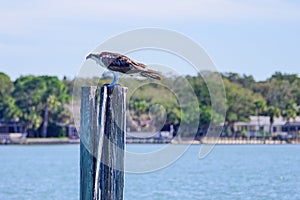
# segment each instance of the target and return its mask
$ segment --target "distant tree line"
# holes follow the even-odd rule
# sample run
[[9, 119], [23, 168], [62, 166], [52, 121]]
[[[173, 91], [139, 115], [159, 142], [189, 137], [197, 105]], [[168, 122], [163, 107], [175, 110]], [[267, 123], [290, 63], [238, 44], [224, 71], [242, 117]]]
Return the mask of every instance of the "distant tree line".
[[[47, 133], [48, 129], [55, 131], [60, 131], [58, 127], [70, 122], [70, 112], [66, 106], [70, 101], [71, 98], [68, 92], [68, 86], [64, 82], [53, 76], [21, 76], [13, 82], [10, 79], [6, 74], [0, 72], [0, 119], [7, 121], [16, 121], [22, 123], [24, 126], [26, 131], [37, 137], [47, 137]], [[65, 133], [61, 133], [62, 137]]]
[[[235, 133], [234, 123], [240, 121], [249, 121], [251, 115], [262, 115], [270, 117], [270, 129], [276, 117], [282, 116], [288, 121], [295, 119], [299, 113], [300, 97], [300, 78], [295, 74], [284, 74], [276, 71], [270, 78], [263, 81], [257, 81], [251, 76], [234, 73], [225, 73], [221, 75], [225, 86], [226, 102], [226, 116], [224, 116], [216, 110], [212, 110], [211, 103], [211, 96], [205, 80], [202, 75], [181, 77], [166, 77], [163, 84], [157, 84], [153, 83], [145, 84], [145, 80], [129, 78], [123, 78], [120, 83], [129, 88], [128, 97], [127, 124], [131, 130], [150, 131], [154, 128], [161, 129], [163, 124], [171, 124], [175, 125], [184, 124], [190, 125], [199, 124], [199, 130], [211, 123], [218, 123], [225, 120], [225, 132]], [[4, 73], [0, 73], [0, 119], [8, 121], [13, 120], [23, 123], [27, 130], [31, 130], [39, 137], [48, 137], [47, 130], [51, 127], [71, 123], [71, 112], [68, 108], [73, 93], [74, 101], [79, 100], [80, 90], [73, 90], [73, 85], [101, 85], [109, 82], [109, 77], [89, 79], [83, 79], [69, 80], [65, 78], [61, 80], [54, 76], [22, 76], [13, 81]], [[208, 76], [213, 76], [216, 74], [212, 72]], [[171, 86], [175, 90], [170, 90]], [[192, 101], [194, 97], [197, 101]], [[181, 127], [186, 128], [188, 132], [188, 127]], [[169, 88], [164, 85], [170, 86]]]
[[[226, 122], [229, 124], [239, 121], [248, 121], [250, 115], [261, 115], [270, 117], [270, 133], [275, 117], [284, 117], [288, 122], [294, 120], [299, 115], [300, 95], [300, 78], [295, 74], [284, 74], [280, 72], [276, 72], [271, 77], [264, 81], [260, 81], [256, 82], [252, 76], [247, 76], [245, 75], [241, 76], [235, 73], [228, 73], [223, 75], [226, 89], [227, 99], [227, 111]], [[245, 103], [245, 105], [241, 104]]]

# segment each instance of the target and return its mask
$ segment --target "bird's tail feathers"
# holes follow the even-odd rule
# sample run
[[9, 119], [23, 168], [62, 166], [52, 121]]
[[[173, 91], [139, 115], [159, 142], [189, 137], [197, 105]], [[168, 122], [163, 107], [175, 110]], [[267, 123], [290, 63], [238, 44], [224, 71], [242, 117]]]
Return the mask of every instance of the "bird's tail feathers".
[[140, 74], [145, 77], [148, 77], [153, 79], [160, 80], [162, 79], [162, 75], [158, 72], [157, 71], [148, 69], [147, 71], [142, 71]]

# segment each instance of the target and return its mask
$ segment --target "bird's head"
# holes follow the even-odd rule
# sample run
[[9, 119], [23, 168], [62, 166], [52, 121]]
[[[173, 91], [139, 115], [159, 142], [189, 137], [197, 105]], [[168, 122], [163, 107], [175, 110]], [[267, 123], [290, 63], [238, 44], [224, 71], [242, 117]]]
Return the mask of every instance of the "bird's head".
[[97, 52], [93, 52], [89, 54], [88, 55], [86, 58], [87, 59], [99, 60], [101, 55], [102, 54]]
[[87, 59], [91, 59], [95, 61], [97, 61], [95, 62], [101, 65], [104, 66], [102, 60], [102, 53], [97, 52], [93, 52], [89, 54], [86, 58], [87, 61]]

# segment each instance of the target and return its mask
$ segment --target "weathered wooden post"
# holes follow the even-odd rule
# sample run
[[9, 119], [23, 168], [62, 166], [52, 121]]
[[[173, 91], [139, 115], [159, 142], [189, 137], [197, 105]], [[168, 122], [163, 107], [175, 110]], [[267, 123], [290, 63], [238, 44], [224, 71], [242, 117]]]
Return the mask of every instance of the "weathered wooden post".
[[81, 101], [80, 140], [80, 200], [123, 200], [124, 178], [124, 157], [125, 135], [125, 117], [126, 105], [125, 100], [126, 90], [127, 89], [117, 85], [113, 87], [102, 86], [101, 88], [94, 86], [82, 88]]

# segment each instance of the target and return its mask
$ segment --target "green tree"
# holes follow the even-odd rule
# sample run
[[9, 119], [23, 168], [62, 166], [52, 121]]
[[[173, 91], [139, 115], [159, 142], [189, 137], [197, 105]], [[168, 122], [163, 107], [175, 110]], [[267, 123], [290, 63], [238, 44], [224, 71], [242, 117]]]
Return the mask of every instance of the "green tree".
[[253, 93], [251, 90], [243, 88], [240, 84], [230, 82], [229, 80], [225, 79], [224, 80], [226, 92], [227, 104], [226, 120], [228, 127], [232, 133], [235, 133], [234, 127], [234, 123], [240, 121], [249, 121], [249, 116], [255, 114], [255, 103], [258, 99], [259, 100], [263, 101], [263, 98], [258, 94]]
[[299, 110], [297, 105], [292, 99], [286, 106], [286, 108], [284, 109], [282, 114], [285, 119], [289, 122], [291, 119], [295, 120], [297, 116], [298, 110]]
[[0, 91], [0, 119], [11, 120], [11, 119], [16, 120], [18, 120], [20, 115], [20, 111], [16, 105], [15, 102], [15, 100], [11, 95], [14, 89], [14, 87], [13, 83], [10, 79], [9, 76], [1, 72], [0, 73], [0, 86], [1, 84]]
[[269, 106], [267, 109], [267, 117], [268, 115], [270, 119], [269, 134], [271, 135], [273, 127], [274, 122], [274, 118], [276, 117], [280, 117], [281, 113], [280, 109], [274, 106]]
[[46, 138], [49, 118], [59, 120], [58, 122], [64, 122], [61, 120], [66, 120], [65, 115], [63, 119], [59, 117], [63, 112], [68, 113], [67, 109], [64, 107], [64, 103], [67, 103], [71, 97], [67, 94], [67, 89], [65, 85], [56, 77], [48, 76], [22, 76], [16, 80], [14, 84], [15, 88], [13, 95], [16, 99], [16, 103], [22, 112], [20, 119], [25, 125], [27, 129], [32, 129], [35, 131], [42, 126], [42, 132], [41, 136]]
[[[64, 103], [70, 102], [69, 101], [71, 96], [67, 94], [67, 88], [57, 77], [49, 76], [42, 76], [38, 78], [41, 78], [45, 83], [46, 89], [43, 94], [41, 99], [44, 107], [43, 114], [43, 122], [42, 133], [42, 137], [47, 137], [47, 130], [49, 119], [49, 111], [53, 115], [55, 115], [59, 109], [60, 108], [64, 108]], [[62, 109], [66, 112], [68, 111], [64, 109]], [[62, 120], [61, 118], [60, 121]]]
[[143, 113], [144, 114], [145, 114], [149, 107], [149, 103], [147, 103], [145, 99], [139, 98], [135, 98], [131, 100], [130, 101], [129, 106], [129, 110], [133, 111], [136, 115], [139, 119]]
[[293, 74], [289, 75], [276, 72], [272, 77], [263, 82], [256, 83], [254, 89], [255, 92], [259, 92], [264, 97], [266, 101], [268, 106], [274, 106], [280, 109], [281, 110], [285, 110], [291, 99], [295, 101], [299, 100], [299, 104], [300, 102], [300, 95], [299, 97], [300, 91], [300, 80], [297, 76]]
[[188, 80], [196, 95], [198, 99], [199, 105], [206, 106], [210, 106], [211, 104], [210, 95], [206, 84], [204, 80], [200, 74], [197, 74], [199, 75], [192, 77], [194, 76], [187, 76], [187, 80]]
[[223, 76], [229, 80], [230, 82], [237, 83], [241, 85], [245, 88], [250, 89], [254, 86], [255, 82], [254, 78], [250, 74], [250, 76], [244, 74], [243, 76], [239, 75], [240, 74], [229, 72], [231, 73], [225, 73]]
[[67, 89], [67, 94], [71, 96], [73, 92], [74, 79], [72, 80], [68, 79], [65, 75], [62, 80], [62, 82], [65, 86]]
[[260, 123], [260, 115], [264, 114], [267, 107], [266, 106], [266, 102], [262, 99], [258, 100], [257, 100], [254, 102], [256, 111], [258, 130], [258, 131], [261, 135], [262, 133], [260, 129], [261, 124]]
[[[290, 122], [291, 119], [295, 120], [297, 116], [297, 114], [299, 110], [299, 109], [296, 103], [292, 100], [285, 106], [287, 107], [283, 110], [282, 115], [287, 121], [288, 122]], [[288, 134], [290, 134], [290, 124], [288, 127]]]
[[25, 126], [26, 131], [30, 129], [35, 130], [37, 130], [42, 122], [42, 118], [40, 115], [39, 110], [40, 112], [41, 97], [45, 89], [45, 85], [44, 84], [41, 80], [36, 77], [32, 76], [21, 76], [21, 77], [17, 79], [14, 83], [15, 89], [13, 93], [13, 95], [16, 100], [16, 105], [20, 108], [21, 112], [20, 120]]

